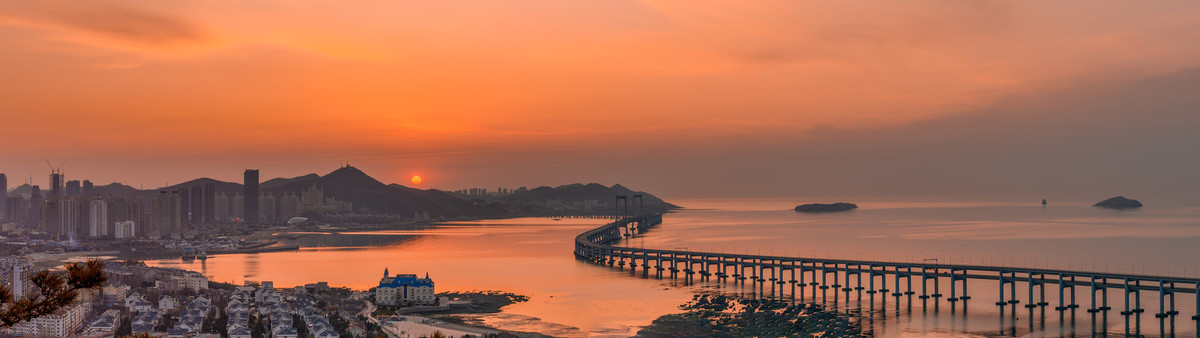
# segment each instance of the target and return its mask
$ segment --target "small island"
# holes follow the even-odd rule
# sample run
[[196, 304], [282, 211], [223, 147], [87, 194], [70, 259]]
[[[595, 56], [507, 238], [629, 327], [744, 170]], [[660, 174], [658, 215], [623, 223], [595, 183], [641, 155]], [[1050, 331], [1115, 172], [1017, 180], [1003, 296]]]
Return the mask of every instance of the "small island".
[[828, 204], [822, 203], [817, 203], [805, 204], [795, 207], [795, 211], [800, 212], [836, 212], [852, 210], [858, 207], [854, 203], [839, 202], [837, 203]]
[[1124, 196], [1119, 196], [1110, 198], [1095, 204], [1093, 206], [1113, 209], [1117, 209], [1138, 208], [1143, 207], [1143, 204], [1137, 200], [1125, 198]]

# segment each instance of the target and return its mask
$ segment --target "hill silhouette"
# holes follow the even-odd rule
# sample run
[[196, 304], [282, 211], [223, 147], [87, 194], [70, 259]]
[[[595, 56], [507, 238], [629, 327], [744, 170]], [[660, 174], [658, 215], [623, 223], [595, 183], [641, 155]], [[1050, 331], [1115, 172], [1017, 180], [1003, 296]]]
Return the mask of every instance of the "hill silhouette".
[[529, 200], [545, 200], [556, 199], [565, 202], [577, 202], [589, 200], [597, 200], [610, 206], [616, 195], [625, 195], [629, 197], [632, 204], [632, 195], [642, 194], [647, 209], [654, 209], [663, 210], [680, 208], [677, 206], [669, 203], [651, 194], [640, 191], [634, 191], [619, 184], [608, 187], [597, 183], [577, 184], [563, 185], [556, 187], [543, 186], [516, 194], [517, 198]]
[[411, 215], [415, 212], [429, 211], [432, 216], [470, 216], [479, 214], [479, 209], [469, 202], [436, 190], [421, 190], [395, 184], [387, 185], [373, 178], [355, 167], [345, 166], [323, 176], [310, 175], [297, 178], [276, 188], [265, 190], [281, 196], [285, 193], [299, 194], [303, 191], [314, 186], [323, 189], [326, 197], [331, 197], [340, 201], [352, 203], [355, 209], [365, 208], [378, 213], [405, 215]]
[[[278, 199], [287, 194], [302, 195], [303, 191], [316, 187], [323, 190], [324, 197], [351, 203], [356, 211], [363, 211], [412, 217], [415, 212], [429, 212], [431, 217], [502, 217], [535, 214], [543, 210], [540, 203], [554, 200], [569, 203], [593, 200], [600, 202], [602, 208], [611, 208], [615, 195], [628, 195], [632, 206], [632, 195], [642, 194], [647, 210], [665, 210], [679, 208], [649, 193], [632, 190], [618, 184], [610, 187], [595, 183], [562, 185], [555, 187], [545, 186], [506, 196], [501, 199], [482, 203], [476, 198], [466, 198], [436, 189], [422, 190], [398, 184], [384, 184], [357, 168], [346, 165], [325, 175], [311, 174], [288, 178], [273, 178], [260, 183], [260, 192], [273, 195]], [[140, 189], [119, 183], [114, 183], [95, 187], [95, 194], [110, 196], [134, 196], [148, 201], [165, 191], [191, 190], [211, 185], [215, 193], [230, 196], [226, 203], [233, 203], [233, 196], [243, 193], [243, 184], [207, 178], [199, 178], [177, 184], [151, 189]], [[533, 202], [534, 206], [507, 208], [505, 204], [517, 199]], [[30, 188], [27, 184], [11, 189], [12, 194], [28, 196]], [[46, 187], [42, 187], [45, 195]]]

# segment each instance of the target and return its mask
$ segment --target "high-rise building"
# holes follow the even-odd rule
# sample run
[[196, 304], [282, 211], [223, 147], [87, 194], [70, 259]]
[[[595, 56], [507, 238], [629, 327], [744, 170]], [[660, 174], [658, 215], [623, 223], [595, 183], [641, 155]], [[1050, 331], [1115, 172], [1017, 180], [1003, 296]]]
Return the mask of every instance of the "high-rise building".
[[3, 285], [8, 286], [15, 299], [18, 299], [37, 290], [29, 279], [30, 271], [32, 267], [32, 260], [24, 256], [5, 256], [0, 258], [0, 281]]
[[77, 196], [70, 196], [68, 197], [59, 199], [60, 215], [59, 227], [64, 235], [62, 238], [66, 238], [75, 239], [85, 237], [88, 233], [87, 223], [88, 213], [88, 206], [85, 200]]
[[133, 238], [136, 236], [135, 223], [134, 221], [120, 221], [114, 223], [114, 229], [113, 234], [114, 238], [121, 239]]
[[226, 222], [232, 218], [229, 207], [229, 198], [223, 193], [219, 193], [214, 195], [214, 222]]
[[5, 197], [4, 202], [6, 213], [4, 220], [15, 222], [22, 222], [27, 218], [24, 211], [26, 208], [25, 204], [26, 200], [19, 196]]
[[205, 222], [204, 215], [204, 209], [205, 207], [202, 186], [198, 185], [192, 187], [190, 193], [190, 220], [192, 224], [200, 224]]
[[160, 191], [160, 195], [153, 200], [154, 205], [152, 218], [156, 227], [153, 230], [157, 231], [162, 238], [175, 237], [179, 237], [182, 226], [182, 202], [180, 193], [177, 191]]
[[62, 196], [63, 190], [63, 181], [64, 177], [60, 170], [54, 169], [50, 175], [50, 187], [49, 196], [57, 195]]
[[260, 221], [267, 223], [277, 222], [275, 197], [271, 193], [266, 193], [259, 197], [259, 207], [261, 211], [260, 216]]
[[244, 199], [244, 221], [251, 224], [260, 222], [259, 217], [260, 213], [257, 196], [259, 196], [259, 171], [255, 169], [247, 169], [244, 173], [244, 189], [243, 193]]
[[82, 191], [81, 190], [81, 181], [77, 180], [71, 180], [66, 182], [66, 196], [80, 196]]
[[204, 222], [216, 222], [216, 191], [215, 184], [211, 183], [203, 185], [204, 210], [202, 215]]
[[0, 220], [8, 220], [12, 218], [8, 215], [7, 200], [7, 194], [8, 190], [6, 174], [0, 173], [0, 202], [2, 202], [0, 206]]
[[114, 197], [109, 199], [107, 209], [109, 229], [108, 233], [116, 235], [116, 231], [117, 223], [127, 221], [132, 223], [135, 228], [131, 228], [124, 234], [130, 237], [118, 237], [121, 238], [128, 238], [133, 236], [133, 234], [139, 234], [146, 230], [135, 231], [138, 225], [145, 225], [141, 223], [143, 213], [142, 203], [138, 198], [126, 196]]
[[88, 231], [90, 237], [99, 237], [112, 235], [109, 231], [110, 226], [108, 212], [108, 203], [107, 199], [97, 198], [90, 200], [89, 206]]
[[244, 207], [245, 206], [244, 197], [241, 193], [237, 193], [232, 199], [231, 205], [233, 209], [231, 213], [232, 218], [239, 220], [244, 220], [244, 216], [245, 212]]
[[28, 208], [26, 209], [29, 224], [38, 228], [40, 219], [43, 200], [42, 193], [39, 186], [33, 185], [31, 188], [31, 196], [28, 202]]
[[94, 188], [94, 184], [89, 180], [83, 180], [82, 183], [81, 193], [85, 196], [93, 196], [95, 193]]
[[61, 217], [62, 213], [59, 195], [50, 195], [41, 205], [40, 210], [40, 222], [38, 228], [42, 231], [47, 233], [54, 234], [57, 239], [63, 234], [62, 219]]
[[181, 211], [183, 219], [181, 220], [185, 223], [191, 223], [191, 196], [187, 187], [180, 187], [178, 190], [180, 194], [181, 198]]
[[299, 217], [300, 199], [295, 194], [288, 192], [280, 200], [280, 220], [284, 222], [294, 217]]

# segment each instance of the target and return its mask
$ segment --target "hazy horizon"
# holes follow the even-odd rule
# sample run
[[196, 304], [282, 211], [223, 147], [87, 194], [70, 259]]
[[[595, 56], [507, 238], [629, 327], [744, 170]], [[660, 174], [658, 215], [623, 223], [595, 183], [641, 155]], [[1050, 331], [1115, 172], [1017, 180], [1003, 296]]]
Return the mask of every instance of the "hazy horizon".
[[354, 5], [261, 1], [251, 5], [191, 2], [147, 3], [89, 3], [51, 1], [0, 3], [0, 61], [0, 89], [11, 95], [0, 104], [5, 152], [0, 155], [0, 169], [15, 187], [29, 177], [46, 187], [47, 160], [64, 166], [68, 178], [154, 187], [204, 177], [240, 183], [243, 168], [261, 169], [263, 179], [328, 173], [346, 161], [384, 182], [410, 185], [408, 177], [422, 175], [421, 188], [515, 187], [583, 183], [620, 184], [671, 199], [737, 197], [826, 197], [955, 198], [973, 196], [1097, 200], [1121, 194], [1153, 204], [1198, 202], [1200, 159], [1193, 145], [1200, 144], [1200, 46], [1181, 42], [1200, 40], [1200, 6], [1194, 2], [1130, 3], [1046, 2], [880, 4], [867, 8], [840, 2], [716, 4], [607, 1], [502, 3], [378, 3]]

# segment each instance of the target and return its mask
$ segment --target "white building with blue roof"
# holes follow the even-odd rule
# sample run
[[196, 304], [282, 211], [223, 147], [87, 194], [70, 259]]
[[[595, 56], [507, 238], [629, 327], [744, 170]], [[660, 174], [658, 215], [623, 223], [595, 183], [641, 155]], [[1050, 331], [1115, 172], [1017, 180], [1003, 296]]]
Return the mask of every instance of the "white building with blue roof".
[[394, 276], [389, 276], [386, 268], [383, 276], [375, 292], [375, 298], [377, 305], [388, 306], [419, 305], [429, 305], [437, 303], [434, 288], [434, 283], [429, 277], [427, 272], [424, 278], [420, 278], [414, 274], [398, 274]]

